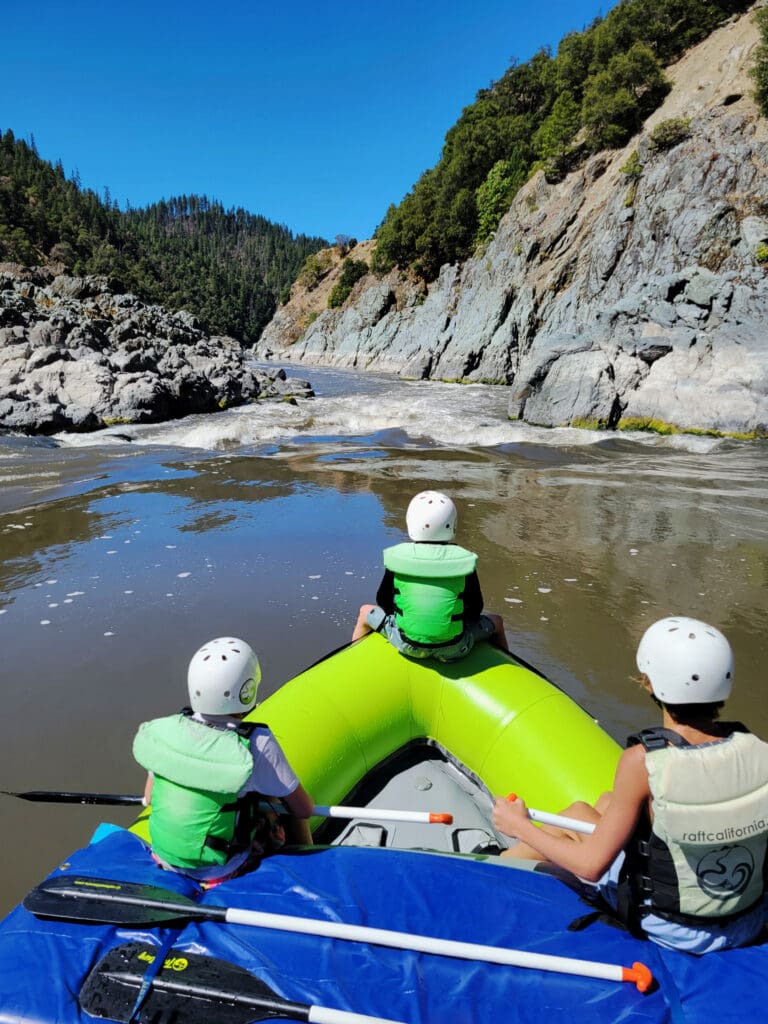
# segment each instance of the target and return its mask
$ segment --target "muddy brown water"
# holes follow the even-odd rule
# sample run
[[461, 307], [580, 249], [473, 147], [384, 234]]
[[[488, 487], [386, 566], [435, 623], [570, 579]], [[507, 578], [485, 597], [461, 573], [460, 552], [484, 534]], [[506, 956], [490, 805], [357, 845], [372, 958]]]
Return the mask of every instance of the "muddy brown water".
[[[320, 396], [297, 407], [275, 405], [156, 427], [48, 442], [0, 438], [0, 625], [3, 705], [0, 720], [0, 789], [140, 792], [143, 774], [131, 758], [131, 741], [139, 722], [184, 704], [186, 662], [203, 641], [225, 633], [249, 639], [262, 658], [265, 694], [348, 639], [358, 606], [374, 597], [381, 571], [380, 550], [403, 537], [404, 510], [412, 494], [429, 486], [449, 492], [460, 510], [460, 542], [477, 551], [486, 607], [504, 614], [511, 647], [569, 692], [617, 738], [656, 721], [655, 709], [632, 681], [635, 646], [646, 625], [669, 613], [687, 614], [713, 622], [729, 635], [737, 656], [736, 688], [727, 712], [768, 738], [765, 661], [768, 600], [768, 446], [694, 438], [613, 437], [519, 427], [506, 421], [504, 389], [417, 384], [302, 368]], [[84, 844], [98, 821], [131, 822], [131, 810], [34, 804], [2, 796], [3, 869], [0, 912], [5, 912], [72, 850]]]

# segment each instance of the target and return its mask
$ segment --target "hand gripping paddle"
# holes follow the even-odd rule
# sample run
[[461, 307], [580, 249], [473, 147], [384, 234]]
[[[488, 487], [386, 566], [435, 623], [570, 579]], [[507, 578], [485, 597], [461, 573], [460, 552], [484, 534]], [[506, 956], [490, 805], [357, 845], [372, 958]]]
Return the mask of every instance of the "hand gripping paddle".
[[646, 991], [653, 980], [649, 969], [641, 963], [635, 963], [632, 968], [559, 956], [438, 938], [339, 922], [212, 905], [204, 906], [169, 890], [150, 885], [76, 876], [58, 876], [43, 882], [22, 901], [26, 910], [43, 917], [105, 923], [129, 927], [160, 924], [182, 920], [209, 920], [385, 946], [418, 952], [617, 981], [631, 981], [642, 992]]
[[130, 1024], [241, 1024], [276, 1019], [284, 1019], [321, 1024], [398, 1024], [388, 1019], [290, 1001], [281, 997], [261, 980], [243, 968], [220, 959], [174, 950], [168, 953], [139, 1009], [135, 1012], [136, 1000], [146, 972], [158, 952], [157, 948], [137, 941], [110, 950], [90, 972], [79, 995], [80, 1008], [92, 1016]]

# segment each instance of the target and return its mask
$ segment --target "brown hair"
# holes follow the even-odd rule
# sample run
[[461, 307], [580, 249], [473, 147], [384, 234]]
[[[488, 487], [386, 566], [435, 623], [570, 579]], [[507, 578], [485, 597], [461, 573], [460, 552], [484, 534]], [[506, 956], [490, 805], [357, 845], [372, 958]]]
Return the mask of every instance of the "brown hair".
[[681, 725], [695, 726], [699, 723], [717, 720], [726, 701], [695, 703], [673, 704], [663, 702], [657, 698], [655, 694], [651, 694], [652, 698], [657, 705], [668, 712], [676, 724]]

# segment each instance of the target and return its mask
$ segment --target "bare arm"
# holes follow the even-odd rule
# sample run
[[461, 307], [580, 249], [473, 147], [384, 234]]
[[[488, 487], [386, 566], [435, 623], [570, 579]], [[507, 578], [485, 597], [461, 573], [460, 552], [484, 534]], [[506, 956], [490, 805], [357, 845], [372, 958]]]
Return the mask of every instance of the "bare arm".
[[144, 806], [150, 806], [151, 801], [154, 777], [151, 771], [147, 775], [143, 796], [143, 802]]
[[286, 828], [286, 837], [290, 843], [305, 845], [312, 845], [313, 840], [307, 819], [311, 817], [314, 809], [314, 801], [300, 784], [293, 792], [282, 798], [292, 817], [283, 820]]
[[523, 800], [511, 802], [497, 797], [493, 813], [494, 824], [501, 832], [519, 839], [540, 853], [543, 859], [550, 861], [588, 881], [597, 881], [630, 839], [642, 809], [650, 794], [643, 746], [637, 746], [624, 751], [617, 767], [612, 798], [605, 813], [599, 820], [593, 833], [580, 842], [574, 842], [566, 836], [549, 834], [536, 826], [528, 817]]

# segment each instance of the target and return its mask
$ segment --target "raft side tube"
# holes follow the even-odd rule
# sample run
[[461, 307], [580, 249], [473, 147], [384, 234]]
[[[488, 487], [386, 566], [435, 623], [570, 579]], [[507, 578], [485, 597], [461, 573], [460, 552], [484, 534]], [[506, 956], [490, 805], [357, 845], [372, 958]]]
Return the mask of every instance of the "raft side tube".
[[610, 786], [620, 749], [581, 707], [553, 684], [488, 643], [479, 644], [467, 658], [452, 664], [407, 659], [376, 633], [298, 675], [259, 706], [253, 714], [269, 723], [306, 788], [320, 804], [339, 804], [374, 767], [415, 738], [434, 739], [494, 793], [518, 790], [532, 805], [558, 811], [576, 799], [593, 800]]

